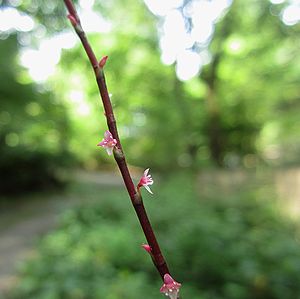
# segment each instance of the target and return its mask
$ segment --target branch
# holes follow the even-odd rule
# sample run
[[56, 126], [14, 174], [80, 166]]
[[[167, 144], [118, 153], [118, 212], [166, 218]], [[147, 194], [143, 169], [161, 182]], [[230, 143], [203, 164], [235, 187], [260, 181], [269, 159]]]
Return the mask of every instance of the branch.
[[127, 190], [141, 226], [151, 250], [151, 254], [152, 260], [162, 279], [169, 273], [169, 270], [166, 262], [162, 254], [158, 243], [148, 217], [144, 206], [140, 192], [137, 192], [128, 169], [125, 157], [118, 134], [116, 122], [113, 111], [110, 99], [105, 80], [104, 70], [103, 70], [107, 57], [103, 57], [99, 63], [89, 43], [85, 33], [82, 28], [79, 17], [73, 4], [72, 0], [63, 0], [69, 13], [68, 17], [71, 23], [80, 39], [86, 53], [93, 68], [101, 97], [109, 130], [113, 137], [116, 141], [116, 145], [114, 149], [114, 157], [117, 163]]

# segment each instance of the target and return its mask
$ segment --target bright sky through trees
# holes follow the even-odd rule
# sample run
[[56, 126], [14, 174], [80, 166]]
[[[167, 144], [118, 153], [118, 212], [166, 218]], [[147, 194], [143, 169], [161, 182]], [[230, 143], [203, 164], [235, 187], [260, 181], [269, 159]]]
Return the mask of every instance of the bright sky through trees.
[[[161, 50], [161, 59], [163, 63], [168, 65], [176, 63], [176, 71], [178, 78], [184, 81], [196, 76], [201, 70], [202, 66], [209, 62], [210, 57], [207, 48], [214, 32], [214, 27], [219, 18], [224, 14], [231, 4], [233, 0], [196, 0], [192, 1], [182, 10], [177, 9], [183, 4], [183, 0], [144, 0], [150, 11], [158, 17], [161, 21], [159, 46]], [[21, 56], [21, 61], [22, 65], [28, 68], [30, 76], [37, 82], [42, 82], [55, 72], [55, 66], [59, 61], [62, 48], [71, 48], [78, 42], [76, 36], [69, 30], [50, 38], [42, 38], [38, 48], [33, 49], [28, 45], [24, 46]], [[31, 17], [24, 14], [20, 14], [17, 8], [4, 8], [0, 9], [0, 37], [17, 30], [26, 32], [38, 28]], [[90, 32], [108, 32], [112, 29], [110, 23], [104, 19], [101, 15], [93, 11], [93, 5], [96, 0], [79, 0], [80, 8], [80, 14], [85, 31]], [[288, 3], [281, 13], [282, 21], [287, 25], [293, 25], [300, 21], [300, 0], [269, 0], [274, 4]], [[189, 17], [192, 21], [192, 28], [190, 32], [187, 31], [185, 26], [184, 17]], [[195, 42], [202, 45], [200, 52], [195, 52], [192, 47]]]
[[[162, 6], [161, 1], [153, 0], [145, 0], [145, 2], [152, 13], [163, 18], [162, 32], [160, 38], [160, 46], [162, 54], [162, 61], [166, 64], [172, 64], [176, 61], [176, 71], [178, 78], [184, 81], [189, 79], [198, 74], [204, 64], [209, 62], [209, 57], [206, 48], [214, 32], [214, 24], [218, 19], [231, 4], [232, 0], [198, 1], [192, 1], [184, 7], [183, 11], [177, 10], [184, 2], [177, 0], [167, 1]], [[187, 32], [184, 19], [186, 17], [192, 18], [192, 28], [190, 32]], [[196, 41], [199, 44], [203, 45], [202, 50], [199, 54], [191, 49]]]

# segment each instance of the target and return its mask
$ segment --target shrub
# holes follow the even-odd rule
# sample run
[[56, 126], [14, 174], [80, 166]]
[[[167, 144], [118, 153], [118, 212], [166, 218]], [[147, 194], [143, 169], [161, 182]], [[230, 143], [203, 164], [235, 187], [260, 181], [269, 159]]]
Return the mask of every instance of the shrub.
[[[193, 184], [194, 180], [189, 176], [167, 178], [163, 183], [164, 187], [156, 187], [157, 198], [145, 199], [152, 219], [158, 231], [158, 236], [167, 259], [173, 267], [171, 271], [179, 282], [183, 282], [182, 294], [183, 298], [216, 299], [296, 299], [300, 293], [300, 254], [299, 245], [295, 238], [299, 229], [279, 214], [271, 200], [260, 197], [264, 193], [247, 190], [225, 198], [217, 189], [214, 198], [200, 198], [195, 193]], [[86, 200], [85, 204], [67, 212], [64, 216], [60, 228], [47, 236], [40, 244], [38, 258], [27, 263], [23, 268], [19, 285], [10, 296], [11, 298], [34, 299], [83, 298], [87, 299], [142, 298], [159, 298], [158, 290], [161, 283], [146, 253], [139, 246], [143, 241], [128, 199], [123, 192], [103, 190], [91, 185], [86, 191], [77, 187], [76, 191]]]
[[38, 151], [30, 151], [20, 147], [16, 147], [16, 148], [5, 150], [5, 148], [1, 148], [0, 169], [1, 169], [0, 176], [0, 194], [12, 195], [41, 190], [46, 190], [52, 188], [63, 187], [66, 183], [60, 174], [60, 170], [67, 166], [69, 160], [71, 162], [71, 155], [66, 153], [52, 154], [48, 152]]

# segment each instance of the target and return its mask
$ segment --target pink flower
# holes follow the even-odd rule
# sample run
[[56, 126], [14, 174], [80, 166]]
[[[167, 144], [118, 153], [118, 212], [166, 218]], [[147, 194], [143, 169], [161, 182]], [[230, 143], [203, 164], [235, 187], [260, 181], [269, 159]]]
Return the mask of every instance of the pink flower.
[[117, 143], [116, 139], [114, 139], [111, 133], [107, 130], [104, 134], [104, 138], [101, 142], [96, 145], [105, 148], [108, 154], [108, 155], [112, 155], [113, 151], [113, 149], [116, 145]]
[[147, 244], [142, 244], [144, 245], [140, 245], [150, 254], [151, 254], [152, 250], [151, 246]]
[[160, 288], [160, 292], [163, 293], [171, 299], [177, 299], [180, 287], [181, 287], [181, 284], [175, 281], [170, 275], [171, 274], [165, 274], [164, 277], [164, 283], [162, 287]]
[[142, 186], [146, 188], [146, 190], [152, 194], [153, 194], [153, 193], [150, 188], [149, 185], [152, 185], [154, 183], [152, 178], [151, 175], [148, 175], [149, 169], [148, 167], [144, 172], [144, 173], [139, 182], [137, 186], [138, 192], [141, 186], [142, 188]]

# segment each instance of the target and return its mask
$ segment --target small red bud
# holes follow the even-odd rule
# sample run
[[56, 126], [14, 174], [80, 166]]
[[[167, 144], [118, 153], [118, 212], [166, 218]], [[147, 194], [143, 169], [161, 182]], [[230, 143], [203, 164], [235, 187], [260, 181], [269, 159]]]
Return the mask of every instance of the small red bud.
[[102, 68], [104, 67], [108, 58], [108, 56], [104, 56], [100, 61], [99, 63], [99, 67]]
[[68, 15], [67, 16], [70, 21], [73, 27], [74, 26], [75, 27], [78, 23], [76, 19], [73, 15], [70, 14]]
[[141, 245], [147, 252], [151, 254], [152, 250], [151, 246], [148, 245], [148, 244], [145, 244]]

